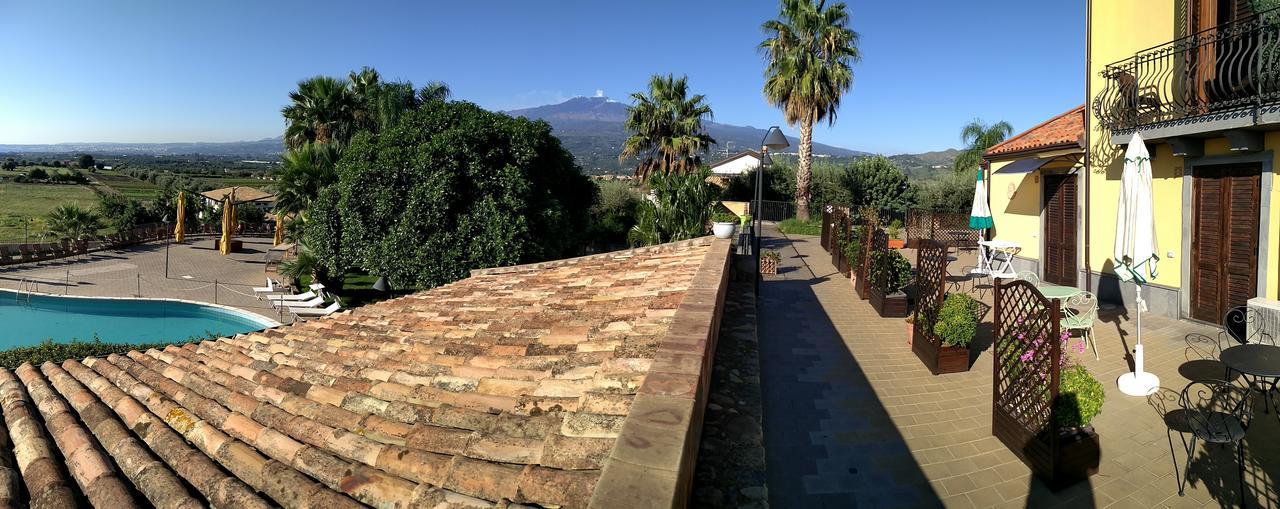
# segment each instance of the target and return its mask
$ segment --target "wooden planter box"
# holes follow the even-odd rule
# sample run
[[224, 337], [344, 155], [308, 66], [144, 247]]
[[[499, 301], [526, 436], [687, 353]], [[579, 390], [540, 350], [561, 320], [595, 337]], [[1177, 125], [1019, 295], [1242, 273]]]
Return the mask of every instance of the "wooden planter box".
[[855, 273], [853, 276], [855, 292], [858, 297], [863, 300], [867, 300], [869, 298], [870, 286], [867, 281], [867, 278], [859, 278]]
[[869, 291], [871, 303], [881, 317], [886, 317], [905, 318], [908, 314], [908, 298], [906, 294], [900, 291], [893, 294], [885, 295], [882, 291], [877, 288], [871, 287]]
[[992, 433], [1027, 465], [1035, 475], [1041, 478], [1051, 490], [1058, 491], [1071, 486], [1097, 473], [1100, 460], [1100, 437], [1091, 426], [1044, 433], [1032, 438], [1020, 430], [1017, 423], [1000, 412], [996, 412], [993, 417]]
[[955, 347], [936, 344], [920, 329], [916, 329], [915, 334], [921, 336], [911, 341], [912, 350], [933, 375], [964, 372], [969, 370], [970, 364], [970, 350], [966, 347]]

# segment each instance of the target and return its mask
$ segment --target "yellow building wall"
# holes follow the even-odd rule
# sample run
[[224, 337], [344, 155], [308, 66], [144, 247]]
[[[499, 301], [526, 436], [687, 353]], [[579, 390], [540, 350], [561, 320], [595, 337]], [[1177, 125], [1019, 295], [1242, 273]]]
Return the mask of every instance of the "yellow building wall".
[[[1096, 96], [1108, 85], [1101, 74], [1107, 64], [1131, 57], [1137, 52], [1173, 41], [1178, 35], [1177, 26], [1181, 23], [1175, 11], [1175, 2], [1164, 0], [1095, 0], [1093, 4], [1089, 74], [1090, 92]], [[1101, 128], [1091, 103], [1089, 107], [1090, 123], [1090, 201], [1089, 208], [1091, 249], [1088, 259], [1091, 270], [1112, 274], [1116, 214], [1124, 147], [1111, 145], [1110, 132]], [[1159, 276], [1152, 284], [1177, 288], [1182, 288], [1181, 269], [1191, 253], [1182, 251], [1182, 226], [1193, 218], [1182, 214], [1184, 158], [1173, 157], [1170, 146], [1155, 140], [1152, 144], [1153, 195], [1157, 225], [1157, 237], [1161, 255]], [[1280, 196], [1277, 184], [1263, 191], [1270, 194], [1268, 259], [1258, 261], [1268, 267], [1265, 284], [1265, 297], [1280, 298], [1277, 276], [1280, 271]], [[1230, 151], [1225, 137], [1206, 140], [1204, 156], [1241, 155]], [[1271, 132], [1265, 136], [1265, 149], [1280, 155], [1280, 132]], [[1280, 170], [1280, 157], [1273, 160], [1273, 169]], [[1133, 23], [1133, 19], [1142, 19], [1143, 23]]]
[[1040, 200], [1041, 190], [1038, 172], [1018, 174], [1002, 174], [997, 171], [1014, 160], [1009, 161], [993, 161], [990, 165], [990, 184], [989, 201], [995, 226], [993, 238], [1017, 243], [1021, 246], [1019, 257], [1040, 260]]

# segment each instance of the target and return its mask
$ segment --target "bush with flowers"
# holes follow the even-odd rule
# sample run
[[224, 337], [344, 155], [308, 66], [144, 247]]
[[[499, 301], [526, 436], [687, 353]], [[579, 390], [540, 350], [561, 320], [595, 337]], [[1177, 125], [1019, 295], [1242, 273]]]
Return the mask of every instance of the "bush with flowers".
[[[1101, 383], [1085, 368], [1067, 354], [1070, 349], [1081, 355], [1086, 350], [1083, 341], [1073, 346], [1069, 344], [1069, 331], [1063, 331], [1059, 336], [1059, 395], [1053, 403], [1055, 410], [1055, 424], [1062, 428], [1086, 427], [1101, 410], [1105, 396]], [[1026, 348], [1017, 358], [1017, 362], [1006, 368], [1008, 376], [1015, 378], [1030, 376], [1038, 377], [1042, 383], [1049, 379], [1051, 366], [1052, 344], [1047, 331], [1041, 330], [1028, 340], [1028, 333], [1023, 326], [1025, 321], [1020, 317], [1015, 323], [1015, 341], [1008, 343], [1004, 348], [1013, 348], [1019, 344], [1027, 344]]]

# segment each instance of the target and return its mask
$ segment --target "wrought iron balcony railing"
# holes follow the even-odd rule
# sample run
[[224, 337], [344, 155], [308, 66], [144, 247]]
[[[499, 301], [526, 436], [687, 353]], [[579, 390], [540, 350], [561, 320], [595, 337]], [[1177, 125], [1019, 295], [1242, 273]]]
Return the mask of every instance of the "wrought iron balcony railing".
[[1280, 101], [1280, 9], [1271, 9], [1142, 51], [1127, 59], [1107, 65], [1102, 74], [1108, 84], [1095, 98], [1092, 106], [1103, 127], [1115, 133], [1148, 126], [1174, 124], [1207, 115], [1231, 111], [1243, 111]]

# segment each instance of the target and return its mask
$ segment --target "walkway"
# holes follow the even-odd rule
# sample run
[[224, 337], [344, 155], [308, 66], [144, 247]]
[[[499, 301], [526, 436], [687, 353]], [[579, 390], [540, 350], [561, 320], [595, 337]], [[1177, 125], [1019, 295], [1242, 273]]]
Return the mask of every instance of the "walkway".
[[[12, 266], [0, 268], [0, 288], [17, 289], [22, 280], [35, 281], [38, 292], [84, 296], [135, 297], [181, 299], [232, 306], [279, 321], [289, 322], [289, 316], [282, 317], [268, 302], [254, 298], [251, 287], [265, 285], [264, 254], [271, 245], [271, 239], [242, 238], [244, 249], [225, 257], [214, 249], [212, 237], [169, 246], [166, 256], [166, 243], [156, 242], [94, 253], [85, 256]], [[166, 257], [168, 261], [168, 277], [166, 277]], [[215, 293], [214, 281], [220, 283]]]
[[[1114, 379], [1128, 369], [1123, 358], [1131, 325], [1123, 317], [1106, 319], [1097, 331], [1101, 361], [1088, 357], [1085, 363], [1106, 386], [1108, 400], [1094, 424], [1103, 442], [1101, 473], [1059, 493], [1051, 493], [990, 433], [993, 361], [989, 352], [982, 352], [969, 372], [932, 377], [908, 347], [903, 319], [881, 319], [866, 301], [857, 300], [849, 280], [836, 272], [815, 236], [786, 239], [769, 230], [765, 247], [782, 251], [783, 268], [761, 284], [759, 324], [765, 438], [770, 504], [774, 508], [865, 507], [1213, 507], [1239, 500], [1234, 460], [1229, 451], [1198, 452], [1186, 497], [1179, 497], [1169, 445], [1161, 416], [1146, 399], [1126, 397], [1115, 390]], [[1259, 414], [1247, 440], [1248, 489], [1262, 507], [1279, 507], [1276, 485], [1280, 464], [1280, 423], [1272, 416]], [[1183, 321], [1143, 317], [1149, 367], [1169, 387], [1180, 391], [1186, 381], [1177, 370], [1187, 359], [1185, 335], [1210, 329]], [[1186, 457], [1176, 437], [1179, 467]]]

